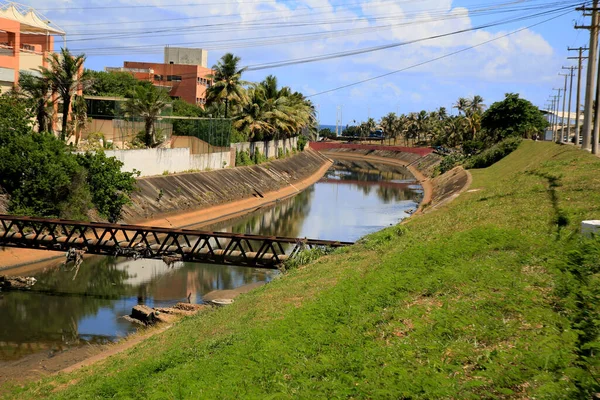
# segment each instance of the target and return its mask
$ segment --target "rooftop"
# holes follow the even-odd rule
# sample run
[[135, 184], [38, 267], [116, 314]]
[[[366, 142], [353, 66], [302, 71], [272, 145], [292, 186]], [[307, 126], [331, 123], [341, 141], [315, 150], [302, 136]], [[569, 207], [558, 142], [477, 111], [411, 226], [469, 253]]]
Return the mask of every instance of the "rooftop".
[[13, 2], [0, 1], [0, 18], [3, 18], [19, 22], [21, 25], [21, 32], [29, 34], [58, 35], [63, 36], [67, 34], [64, 31], [55, 25], [42, 14], [38, 12], [29, 6]]

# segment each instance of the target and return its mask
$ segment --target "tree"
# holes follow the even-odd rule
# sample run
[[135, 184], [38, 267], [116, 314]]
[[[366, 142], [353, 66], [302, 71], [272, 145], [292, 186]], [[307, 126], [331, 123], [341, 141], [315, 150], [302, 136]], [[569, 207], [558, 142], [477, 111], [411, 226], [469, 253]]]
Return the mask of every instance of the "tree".
[[381, 118], [380, 124], [382, 127], [386, 136], [389, 138], [393, 137], [395, 138], [397, 134], [396, 130], [398, 125], [397, 122], [397, 117], [395, 113], [391, 112], [385, 116]]
[[469, 100], [461, 97], [458, 100], [453, 107], [453, 108], [457, 108], [460, 116], [461, 113], [465, 113], [469, 107]]
[[324, 128], [319, 131], [319, 136], [323, 138], [328, 138], [332, 139], [337, 137], [335, 132], [334, 132], [329, 128]]
[[126, 72], [111, 72], [87, 70], [85, 72], [89, 79], [90, 83], [87, 87], [84, 88], [84, 95], [109, 96], [125, 97], [133, 91], [134, 91], [137, 86], [152, 86], [151, 81], [141, 81], [135, 78], [132, 73]]
[[48, 79], [42, 76], [35, 76], [29, 73], [25, 72], [20, 74], [19, 83], [20, 92], [32, 100], [38, 128], [38, 132], [46, 131], [51, 132], [52, 126], [48, 110], [48, 106], [51, 99], [51, 85]]
[[[172, 103], [173, 109], [173, 116], [199, 118], [205, 116], [205, 111], [197, 105], [191, 104], [179, 99], [175, 99]], [[198, 127], [197, 120], [175, 119], [173, 121], [173, 130], [174, 134], [194, 136], [198, 133]]]
[[230, 106], [233, 104], [241, 104], [248, 98], [244, 86], [249, 83], [242, 80], [241, 77], [246, 68], [239, 68], [240, 58], [231, 53], [227, 53], [219, 60], [217, 64], [213, 66], [214, 73], [206, 77], [213, 80], [213, 83], [207, 91], [207, 102], [209, 105], [213, 103], [219, 103], [223, 102], [225, 104], [224, 117], [228, 118]]
[[87, 153], [77, 156], [78, 163], [87, 170], [86, 181], [89, 187], [93, 189], [91, 199], [94, 205], [101, 216], [108, 219], [111, 223], [117, 222], [121, 217], [123, 207], [131, 202], [129, 197], [136, 186], [135, 173], [121, 172], [122, 162], [113, 157], [108, 158], [102, 151], [94, 153]]
[[265, 94], [264, 89], [259, 84], [257, 87], [249, 89], [247, 95], [247, 101], [243, 104], [241, 112], [237, 115], [234, 121], [233, 126], [242, 133], [249, 139], [262, 139], [265, 134], [273, 134], [274, 128], [269, 122], [269, 116], [266, 111], [265, 106]]
[[520, 98], [519, 94], [511, 93], [507, 93], [504, 100], [494, 103], [490, 107], [483, 115], [481, 122], [481, 126], [485, 131], [485, 135], [484, 139], [489, 143], [497, 143], [507, 137], [513, 136], [526, 137], [536, 134], [541, 134], [548, 125], [541, 111], [528, 100]]
[[33, 134], [28, 117], [29, 113], [27, 101], [11, 95], [2, 95], [0, 99], [0, 186], [9, 196], [9, 212], [17, 214], [35, 216], [74, 218], [85, 218], [85, 214], [91, 207], [89, 188], [85, 184], [86, 171], [78, 165], [68, 146], [52, 134], [46, 133]]
[[73, 56], [68, 49], [63, 48], [60, 54], [56, 53], [51, 53], [47, 60], [49, 67], [41, 67], [40, 70], [43, 78], [48, 80], [52, 89], [58, 93], [63, 103], [62, 108], [63, 119], [61, 133], [61, 140], [65, 140], [67, 136], [68, 119], [71, 106], [72, 97], [80, 90], [84, 90], [89, 83], [88, 75], [85, 71], [81, 73], [85, 57], [84, 55]]
[[165, 90], [151, 86], [136, 86], [133, 92], [129, 96], [124, 106], [126, 111], [130, 116], [143, 118], [145, 126], [144, 144], [148, 147], [152, 147], [156, 144], [155, 125], [156, 120], [171, 101], [170, 98]]

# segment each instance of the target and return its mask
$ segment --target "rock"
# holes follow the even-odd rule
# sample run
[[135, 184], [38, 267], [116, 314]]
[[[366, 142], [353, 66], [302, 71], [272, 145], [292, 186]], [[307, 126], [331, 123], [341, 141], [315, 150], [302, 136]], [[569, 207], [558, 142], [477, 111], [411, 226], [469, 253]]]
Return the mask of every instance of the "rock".
[[180, 310], [187, 311], [198, 311], [207, 308], [207, 306], [205, 305], [194, 304], [184, 303], [177, 303], [173, 308]]
[[138, 320], [142, 322], [146, 325], [151, 325], [155, 323], [157, 319], [157, 316], [155, 310], [147, 306], [143, 305], [138, 305], [133, 307], [130, 317]]
[[128, 315], [126, 315], [122, 317], [122, 318], [132, 323], [144, 326], [146, 326], [147, 325], [143, 322]]
[[232, 299], [215, 299], [210, 302], [218, 306], [222, 306], [229, 305], [233, 304], [234, 300]]
[[37, 281], [34, 277], [12, 277], [0, 276], [0, 289], [9, 290], [26, 290], [31, 288]]

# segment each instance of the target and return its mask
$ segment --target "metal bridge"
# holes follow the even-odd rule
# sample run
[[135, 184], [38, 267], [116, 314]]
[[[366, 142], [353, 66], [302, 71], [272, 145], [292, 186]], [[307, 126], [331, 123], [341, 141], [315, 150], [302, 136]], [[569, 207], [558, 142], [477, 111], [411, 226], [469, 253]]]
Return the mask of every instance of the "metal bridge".
[[234, 265], [261, 268], [275, 269], [285, 261], [295, 256], [300, 250], [318, 247], [341, 247], [354, 244], [350, 242], [331, 241], [241, 234], [221, 232], [208, 232], [184, 229], [176, 229], [91, 222], [90, 223], [57, 219], [47, 219], [4, 215], [0, 214], [0, 247], [7, 247], [72, 252], [99, 255], [134, 258], [161, 259], [168, 263], [179, 261]]

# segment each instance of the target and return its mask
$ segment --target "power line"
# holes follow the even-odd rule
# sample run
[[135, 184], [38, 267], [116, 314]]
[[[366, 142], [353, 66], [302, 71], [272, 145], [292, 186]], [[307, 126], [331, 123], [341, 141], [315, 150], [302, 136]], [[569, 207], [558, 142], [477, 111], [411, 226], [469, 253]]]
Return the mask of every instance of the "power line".
[[[245, 48], [313, 40], [372, 32], [400, 26], [404, 26], [426, 22], [433, 22], [455, 18], [465, 18], [465, 15], [452, 15], [435, 19], [431, 19], [423, 21], [413, 21], [387, 25], [380, 25], [357, 28], [343, 29], [321, 32], [308, 32], [286, 35], [278, 35], [274, 37], [259, 37], [196, 42], [188, 42], [183, 44], [214, 44], [211, 46], [202, 46], [209, 50], [224, 48], [230, 49], [235, 48]], [[112, 50], [117, 50], [131, 54], [135, 52], [147, 52], [147, 49], [162, 47], [169, 44], [152, 44], [150, 45], [128, 46], [111, 46], [95, 48], [76, 48], [71, 50], [76, 51], [84, 51], [90, 54], [98, 55], [103, 54], [116, 54], [108, 52]], [[519, 21], [517, 20], [531, 18], [532, 15], [503, 20], [495, 23], [498, 24]], [[495, 25], [490, 24], [468, 29], [471, 30], [480, 29]], [[560, 11], [565, 8], [569, 8], [573, 5], [552, 10], [547, 12], [555, 12]], [[533, 15], [533, 17], [545, 14], [539, 13]], [[392, 47], [398, 46], [397, 42], [396, 44], [388, 45]], [[513, 10], [500, 10], [504, 13]], [[565, 4], [565, 2], [553, 3], [556, 4]], [[250, 67], [262, 66], [263, 64]], [[472, 17], [481, 16], [478, 14]], [[520, 7], [518, 10], [523, 11]]]
[[471, 46], [425, 61], [400, 69], [384, 74], [334, 88], [313, 94], [305, 97], [308, 98], [315, 97], [321, 95], [340, 90], [385, 77], [412, 69], [424, 65], [459, 54], [504, 38], [526, 30], [543, 24], [571, 13], [571, 11], [569, 11], [528, 26], [508, 33], [504, 35], [485, 41], [475, 45]]
[[[508, 23], [539, 17], [543, 15], [551, 14], [562, 11], [566, 8], [572, 7], [564, 7], [562, 8], [543, 12], [523, 17], [519, 17], [512, 20], [502, 21], [486, 24], [471, 28], [452, 32], [404, 42], [400, 42], [367, 48], [312, 57], [299, 58], [290, 60], [268, 63], [259, 64], [247, 67], [249, 71], [253, 71], [270, 68], [275, 68], [279, 67], [306, 63], [356, 55], [412, 44], [419, 42], [437, 39], [458, 34], [487, 28], [502, 25]], [[570, 10], [567, 14], [571, 12]]]

